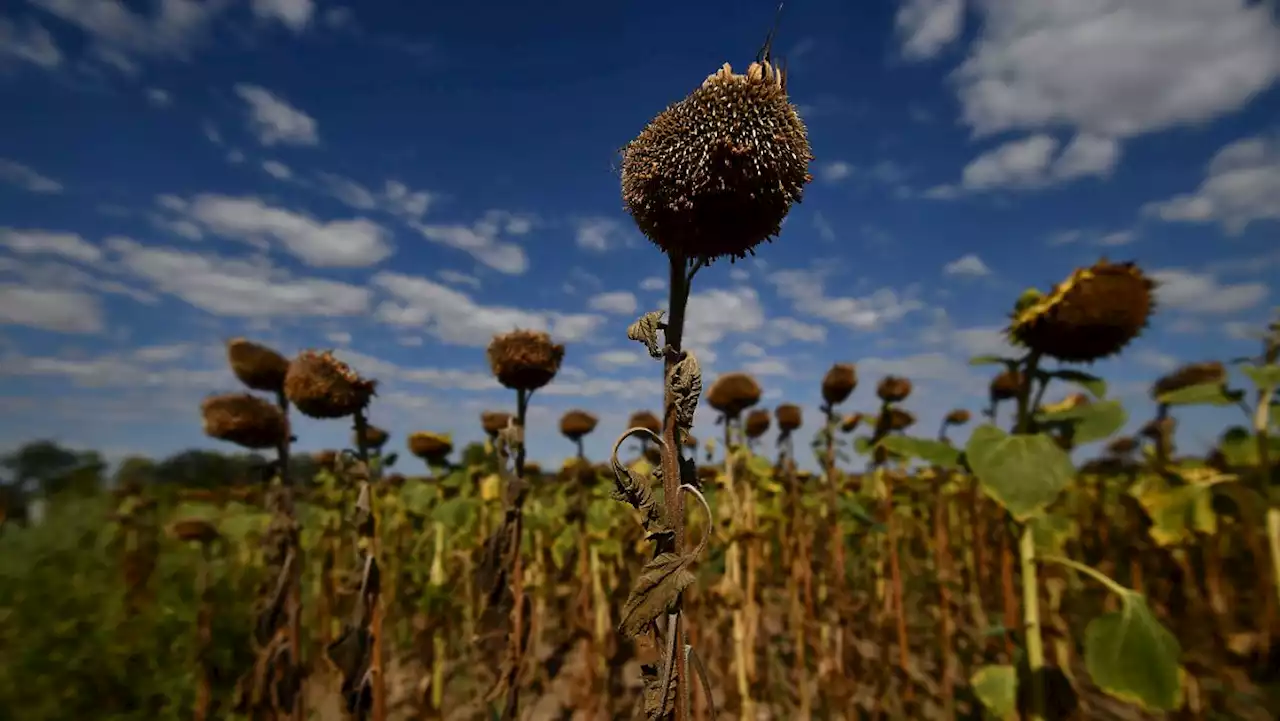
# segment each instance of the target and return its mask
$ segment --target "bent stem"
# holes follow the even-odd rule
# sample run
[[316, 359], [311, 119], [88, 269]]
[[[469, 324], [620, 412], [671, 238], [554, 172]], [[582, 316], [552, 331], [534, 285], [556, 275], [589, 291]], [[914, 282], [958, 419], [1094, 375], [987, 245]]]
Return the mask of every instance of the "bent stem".
[[[677, 420], [677, 409], [671, 382], [676, 365], [682, 357], [681, 351], [683, 328], [692, 275], [683, 256], [673, 252], [669, 256], [670, 272], [669, 295], [669, 316], [664, 333], [667, 349], [664, 360], [664, 386], [663, 443], [661, 459], [663, 494], [666, 516], [674, 533], [674, 551], [680, 554], [684, 548], [686, 535], [683, 498], [681, 492], [680, 457], [682, 445]], [[689, 721], [688, 707], [682, 701], [689, 693], [686, 655], [681, 648], [674, 656], [675, 710], [675, 721]], [[677, 600], [670, 612], [667, 633], [670, 639], [683, 639], [687, 632], [687, 623], [684, 618], [681, 598]]]
[[[367, 476], [363, 480], [359, 495], [368, 503], [369, 522], [359, 529], [360, 543], [367, 559], [366, 566], [380, 567], [377, 534], [379, 524], [375, 509], [372, 488], [380, 478], [380, 464], [371, 464], [367, 436], [368, 424], [365, 413], [362, 409], [354, 415], [354, 427], [357, 443], [358, 458], [367, 470]], [[368, 628], [371, 639], [371, 655], [370, 666], [372, 721], [384, 721], [387, 717], [386, 686], [383, 662], [383, 621], [384, 609], [380, 590], [374, 586], [364, 590], [370, 598], [370, 611]]]

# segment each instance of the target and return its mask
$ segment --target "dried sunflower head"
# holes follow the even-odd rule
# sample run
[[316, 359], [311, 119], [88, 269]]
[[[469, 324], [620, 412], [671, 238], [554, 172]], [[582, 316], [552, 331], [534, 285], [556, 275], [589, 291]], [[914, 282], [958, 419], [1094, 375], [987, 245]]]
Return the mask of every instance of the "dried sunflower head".
[[509, 422], [512, 418], [511, 414], [499, 411], [486, 411], [481, 414], [481, 421], [484, 432], [492, 439], [496, 438], [497, 434], [508, 426]]
[[800, 201], [804, 186], [813, 179], [807, 168], [813, 158], [805, 127], [786, 94], [784, 73], [767, 61], [752, 63], [743, 75], [734, 74], [728, 64], [706, 79], [699, 88], [655, 117], [622, 152], [622, 192], [624, 203], [640, 230], [666, 253], [692, 259], [713, 260], [720, 257], [742, 258], [762, 242], [776, 236], [793, 203]]
[[900, 408], [895, 407], [889, 409], [888, 412], [884, 417], [887, 429], [893, 431], [904, 431], [914, 425], [916, 419], [913, 414]]
[[860, 424], [864, 417], [862, 413], [857, 413], [855, 412], [844, 417], [841, 422], [841, 431], [845, 433], [849, 433], [855, 430]]
[[1106, 448], [1107, 453], [1114, 456], [1124, 456], [1133, 453], [1138, 447], [1138, 441], [1129, 435], [1116, 438], [1109, 442]]
[[789, 433], [801, 427], [802, 423], [802, 412], [799, 406], [792, 404], [781, 404], [775, 410], [775, 416], [777, 420], [779, 429], [784, 433]]
[[598, 422], [597, 417], [590, 413], [582, 410], [570, 410], [563, 415], [560, 421], [560, 431], [568, 440], [576, 441], [591, 433], [595, 429]]
[[889, 375], [882, 379], [877, 386], [877, 395], [880, 400], [886, 403], [896, 403], [904, 401], [910, 394], [912, 390], [912, 382], [907, 378]]
[[338, 454], [337, 450], [328, 449], [319, 451], [314, 454], [314, 458], [316, 463], [320, 468], [331, 471], [335, 468], [337, 460]]
[[526, 478], [541, 476], [543, 472], [541, 466], [537, 462], [527, 461], [524, 465], [524, 473]]
[[747, 437], [751, 439], [756, 439], [764, 435], [769, 429], [771, 422], [771, 417], [769, 411], [764, 409], [751, 411], [744, 420], [744, 431]]
[[990, 399], [994, 402], [999, 402], [1014, 399], [1018, 396], [1024, 379], [1020, 372], [1007, 370], [999, 374], [992, 379], [989, 388]]
[[963, 425], [969, 422], [971, 418], [970, 412], [965, 409], [955, 409], [948, 413], [944, 420], [949, 425]]
[[235, 338], [227, 343], [227, 352], [229, 364], [236, 377], [248, 388], [265, 392], [277, 393], [282, 390], [289, 365], [288, 360], [274, 350], [243, 338]]
[[310, 417], [320, 419], [332, 419], [350, 416], [365, 410], [375, 393], [376, 381], [361, 378], [354, 370], [327, 351], [321, 352], [309, 350], [301, 353], [290, 363], [285, 382], [285, 392], [288, 399], [299, 411]]
[[1216, 361], [1187, 364], [1158, 379], [1153, 385], [1150, 393], [1152, 400], [1157, 400], [1160, 396], [1190, 387], [1209, 384], [1225, 384], [1227, 380], [1227, 373], [1223, 364]]
[[545, 332], [525, 330], [517, 330], [495, 336], [488, 347], [487, 354], [491, 369], [494, 375], [503, 386], [515, 390], [532, 391], [543, 387], [554, 378], [560, 367], [565, 351], [565, 346], [553, 343], [549, 335]]
[[709, 465], [702, 465], [697, 467], [697, 476], [701, 484], [705, 486], [714, 483], [719, 474], [718, 470], [715, 466]]
[[201, 406], [204, 432], [210, 437], [229, 442], [251, 449], [263, 449], [280, 447], [289, 437], [289, 422], [279, 407], [263, 399], [247, 393], [212, 396], [204, 400]]
[[627, 425], [628, 428], [644, 428], [656, 434], [661, 434], [662, 428], [662, 422], [656, 415], [648, 411], [636, 411], [630, 418]]
[[838, 364], [832, 366], [825, 375], [821, 387], [823, 399], [827, 405], [834, 406], [844, 402], [849, 397], [856, 387], [857, 383], [856, 367], [852, 364]]
[[218, 529], [213, 524], [206, 520], [198, 518], [182, 518], [172, 523], [169, 528], [170, 535], [179, 540], [190, 542], [197, 542], [203, 545], [209, 544], [217, 540], [220, 536]]
[[753, 377], [745, 373], [735, 372], [719, 376], [706, 393], [706, 401], [714, 409], [728, 418], [738, 418], [741, 413], [757, 404], [762, 394], [761, 387]]
[[1148, 422], [1140, 429], [1139, 434], [1143, 437], [1154, 440], [1158, 440], [1165, 437], [1171, 437], [1176, 430], [1176, 420], [1172, 417], [1164, 417], [1166, 418], [1154, 419]]
[[[366, 447], [372, 450], [377, 450], [382, 448], [389, 439], [389, 433], [384, 429], [371, 425], [366, 425], [364, 437]], [[360, 440], [358, 434], [353, 433], [353, 446], [360, 447]]]
[[1118, 353], [1142, 332], [1154, 308], [1153, 282], [1133, 263], [1114, 264], [1103, 259], [1089, 267], [1077, 269], [1048, 294], [1028, 298], [1014, 314], [1006, 332], [1012, 342], [1062, 362], [1092, 362]]
[[407, 444], [408, 450], [415, 456], [432, 465], [443, 464], [453, 449], [452, 440], [446, 435], [422, 431], [409, 434]]

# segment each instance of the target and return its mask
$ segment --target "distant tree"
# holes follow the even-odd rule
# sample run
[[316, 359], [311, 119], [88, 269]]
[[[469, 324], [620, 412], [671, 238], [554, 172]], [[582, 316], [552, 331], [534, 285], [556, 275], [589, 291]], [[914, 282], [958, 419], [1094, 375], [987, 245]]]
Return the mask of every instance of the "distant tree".
[[5, 474], [4, 485], [10, 488], [6, 495], [24, 497], [34, 493], [47, 499], [63, 493], [90, 494], [96, 492], [102, 487], [106, 464], [99, 453], [91, 451], [82, 452], [69, 449], [53, 441], [43, 440], [29, 443], [0, 459], [0, 466]]
[[113, 478], [113, 484], [117, 487], [127, 484], [133, 483], [144, 487], [153, 484], [157, 481], [158, 466], [154, 460], [141, 456], [130, 456], [122, 460], [115, 471]]

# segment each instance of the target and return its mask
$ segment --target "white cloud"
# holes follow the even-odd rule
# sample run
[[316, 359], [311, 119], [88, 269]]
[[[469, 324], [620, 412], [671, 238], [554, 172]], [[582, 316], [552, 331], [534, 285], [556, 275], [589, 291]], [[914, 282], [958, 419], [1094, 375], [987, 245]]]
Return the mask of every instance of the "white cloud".
[[262, 162], [262, 167], [265, 172], [279, 180], [287, 180], [292, 178], [293, 174], [290, 168], [286, 165], [280, 162], [273, 160], [267, 160]]
[[628, 227], [616, 219], [605, 217], [594, 216], [574, 219], [572, 223], [574, 227], [575, 239], [578, 246], [583, 249], [596, 252], [604, 252], [630, 242]]
[[0, 325], [17, 325], [63, 333], [97, 333], [104, 329], [104, 321], [101, 307], [97, 297], [78, 291], [30, 287], [12, 284], [0, 284]]
[[11, 251], [25, 255], [50, 254], [85, 263], [97, 262], [102, 256], [100, 249], [74, 233], [49, 231], [33, 229], [23, 230], [0, 227], [0, 242]]
[[254, 14], [261, 18], [277, 20], [294, 32], [299, 32], [305, 29], [315, 10], [314, 0], [252, 0], [252, 7]]
[[745, 341], [738, 344], [733, 351], [735, 355], [747, 358], [759, 358], [766, 355], [765, 349], [755, 343]]
[[248, 106], [250, 128], [263, 146], [273, 146], [278, 144], [307, 146], [319, 144], [317, 124], [313, 118], [260, 86], [242, 83], [235, 86], [235, 92]]
[[882, 288], [865, 297], [835, 297], [825, 295], [825, 274], [817, 271], [784, 270], [771, 273], [767, 278], [775, 286], [780, 296], [790, 301], [797, 312], [856, 330], [871, 330], [879, 328], [885, 324], [899, 320], [909, 313], [924, 308], [923, 304], [915, 298], [902, 296], [892, 289]]
[[955, 75], [964, 120], [977, 134], [1065, 125], [1105, 137], [1128, 137], [1181, 124], [1203, 122], [1241, 107], [1280, 76], [1280, 27], [1272, 20], [1270, 3], [1193, 0], [978, 0], [974, 6], [984, 17], [982, 32]]
[[255, 197], [231, 197], [204, 193], [193, 198], [185, 208], [189, 218], [214, 234], [260, 245], [265, 240], [274, 240], [290, 253], [312, 266], [325, 267], [362, 267], [377, 264], [393, 253], [389, 231], [372, 221], [362, 218], [324, 222], [306, 214], [274, 207]]
[[1109, 175], [1119, 158], [1119, 147], [1114, 139], [1090, 135], [1077, 135], [1059, 155], [1059, 141], [1046, 134], [1037, 134], [1018, 140], [1009, 141], [978, 156], [965, 167], [962, 173], [961, 188], [971, 191], [982, 191], [1003, 188], [1028, 190], [1041, 188], [1091, 175], [1102, 177]]
[[781, 345], [790, 341], [811, 342], [822, 342], [826, 340], [827, 330], [824, 326], [803, 322], [793, 318], [783, 317], [769, 320], [766, 327], [766, 340], [772, 345]]
[[33, 4], [82, 30], [89, 37], [91, 50], [98, 59], [119, 68], [134, 64], [129, 56], [141, 56], [186, 58], [193, 47], [203, 39], [213, 18], [229, 5], [224, 2], [204, 2], [200, 0], [169, 0], [149, 5], [156, 10], [150, 17], [144, 12], [135, 12], [117, 0], [30, 0]]
[[353, 208], [360, 210], [380, 210], [403, 218], [418, 219], [422, 217], [436, 200], [435, 194], [425, 191], [413, 191], [404, 184], [395, 180], [387, 180], [382, 191], [374, 191], [351, 179], [328, 173], [321, 173], [317, 175], [326, 191], [342, 202]]
[[378, 306], [375, 316], [388, 324], [423, 331], [448, 344], [484, 347], [498, 334], [520, 328], [548, 331], [557, 342], [574, 342], [582, 340], [593, 334], [604, 322], [604, 316], [592, 314], [571, 314], [552, 311], [540, 311], [502, 306], [483, 306], [461, 291], [424, 278], [389, 272], [380, 272], [373, 277], [372, 284], [392, 297]]
[[932, 58], [958, 38], [963, 29], [964, 13], [964, 0], [903, 0], [895, 18], [895, 26], [902, 40], [904, 56], [913, 59]]
[[8, 57], [30, 63], [46, 69], [56, 68], [62, 63], [63, 56], [52, 36], [45, 28], [35, 21], [29, 19], [21, 26], [5, 18], [0, 18], [0, 58]]
[[648, 277], [641, 281], [639, 286], [641, 290], [653, 292], [665, 290], [667, 286], [667, 281], [660, 277], [652, 276], [654, 277]]
[[841, 161], [833, 161], [823, 165], [820, 170], [820, 175], [823, 180], [830, 182], [836, 182], [844, 179], [850, 176], [853, 170], [853, 166], [847, 162]]
[[788, 363], [784, 360], [776, 358], [765, 358], [743, 364], [743, 370], [748, 373], [757, 376], [786, 376], [791, 374], [791, 369]]
[[978, 277], [990, 275], [992, 270], [975, 254], [967, 254], [946, 264], [943, 269], [944, 275]]
[[337, 331], [326, 334], [326, 339], [335, 344], [341, 346], [346, 346], [350, 344], [352, 340], [352, 336], [349, 332], [341, 331]]
[[1180, 364], [1178, 358], [1174, 356], [1151, 349], [1142, 349], [1134, 354], [1133, 360], [1141, 366], [1160, 372], [1167, 372], [1177, 368]]
[[41, 174], [29, 167], [15, 161], [0, 158], [0, 182], [10, 183], [33, 193], [50, 194], [62, 193], [63, 189], [62, 184]]
[[692, 293], [688, 301], [683, 339], [683, 346], [696, 351], [701, 359], [710, 362], [714, 361], [714, 346], [730, 334], [754, 332], [764, 327], [765, 315], [757, 292], [749, 287], [740, 287], [731, 290], [715, 289]]
[[[80, 291], [89, 290], [98, 293], [124, 296], [145, 304], [155, 304], [158, 300], [154, 295], [138, 288], [136, 283], [127, 284], [116, 280], [98, 277], [77, 266], [59, 261], [39, 260], [24, 258], [0, 258], [0, 275], [15, 280], [28, 287], [50, 290]], [[101, 264], [94, 263], [95, 270], [101, 268]]]
[[425, 367], [406, 367], [352, 350], [339, 352], [338, 357], [351, 364], [362, 374], [375, 377], [384, 382], [392, 380], [426, 385], [439, 388], [464, 390], [468, 391], [497, 390], [502, 388], [489, 371]]
[[635, 350], [613, 350], [595, 354], [592, 359], [596, 366], [606, 369], [612, 369], [639, 365], [648, 359], [647, 355]]
[[739, 283], [746, 283], [750, 278], [750, 273], [746, 268], [740, 267], [732, 267], [729, 272], [730, 279]]
[[531, 222], [530, 218], [499, 210], [492, 210], [470, 226], [459, 224], [409, 224], [430, 241], [466, 252], [483, 265], [509, 275], [521, 275], [528, 269], [528, 257], [523, 248], [518, 244], [501, 240], [503, 234], [520, 235], [528, 232]]
[[153, 106], [159, 108], [169, 107], [172, 103], [172, 95], [163, 89], [153, 87], [146, 89], [145, 94], [147, 101]]
[[444, 269], [437, 272], [437, 276], [442, 280], [453, 285], [467, 285], [477, 289], [481, 288], [481, 283], [480, 279], [472, 275], [448, 269]]
[[588, 306], [591, 310], [608, 313], [624, 315], [636, 314], [638, 303], [635, 295], [627, 291], [614, 291], [597, 294], [588, 301]]
[[1218, 221], [1232, 235], [1241, 232], [1252, 222], [1263, 220], [1280, 220], [1280, 137], [1253, 137], [1236, 141], [1219, 150], [1208, 165], [1205, 179], [1195, 191], [1145, 206], [1144, 211], [1167, 221], [1196, 222]]
[[1135, 232], [1130, 230], [1116, 231], [1104, 235], [1098, 238], [1097, 244], [1110, 247], [1127, 245], [1133, 242], [1137, 237]]
[[[215, 369], [191, 368], [184, 365], [174, 366], [173, 362], [183, 356], [177, 347], [143, 347], [130, 352], [115, 352], [84, 358], [72, 358], [11, 354], [0, 356], [0, 377], [57, 377], [67, 379], [72, 385], [82, 388], [145, 388], [149, 389], [162, 388], [191, 391], [206, 391], [214, 389], [230, 381], [230, 371], [224, 367]], [[183, 397], [184, 404], [189, 408], [193, 406], [193, 398]]]
[[118, 256], [118, 264], [122, 270], [149, 282], [155, 290], [177, 297], [192, 305], [215, 315], [251, 318], [287, 317], [336, 317], [362, 314], [369, 310], [371, 293], [367, 289], [340, 282], [317, 278], [297, 278], [272, 266], [263, 259], [252, 260], [230, 259], [211, 254], [204, 255], [170, 248], [148, 247], [126, 238], [115, 237], [107, 240], [106, 246]]
[[1212, 274], [1195, 272], [1183, 269], [1165, 269], [1151, 272], [1151, 276], [1158, 284], [1156, 295], [1160, 307], [1199, 314], [1227, 314], [1256, 307], [1270, 294], [1266, 284], [1255, 282], [1222, 285]]

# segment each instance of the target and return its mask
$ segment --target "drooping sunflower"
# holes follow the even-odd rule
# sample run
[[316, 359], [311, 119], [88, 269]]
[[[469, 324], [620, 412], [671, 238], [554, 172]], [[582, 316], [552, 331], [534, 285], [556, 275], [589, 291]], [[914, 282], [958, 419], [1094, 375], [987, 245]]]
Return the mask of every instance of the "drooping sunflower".
[[1089, 363], [1118, 353], [1141, 333], [1155, 307], [1153, 292], [1155, 285], [1134, 263], [1112, 263], [1103, 258], [1090, 267], [1077, 269], [1048, 294], [1026, 294], [1020, 299], [1006, 333], [1012, 342], [1048, 357], [1064, 362]]

